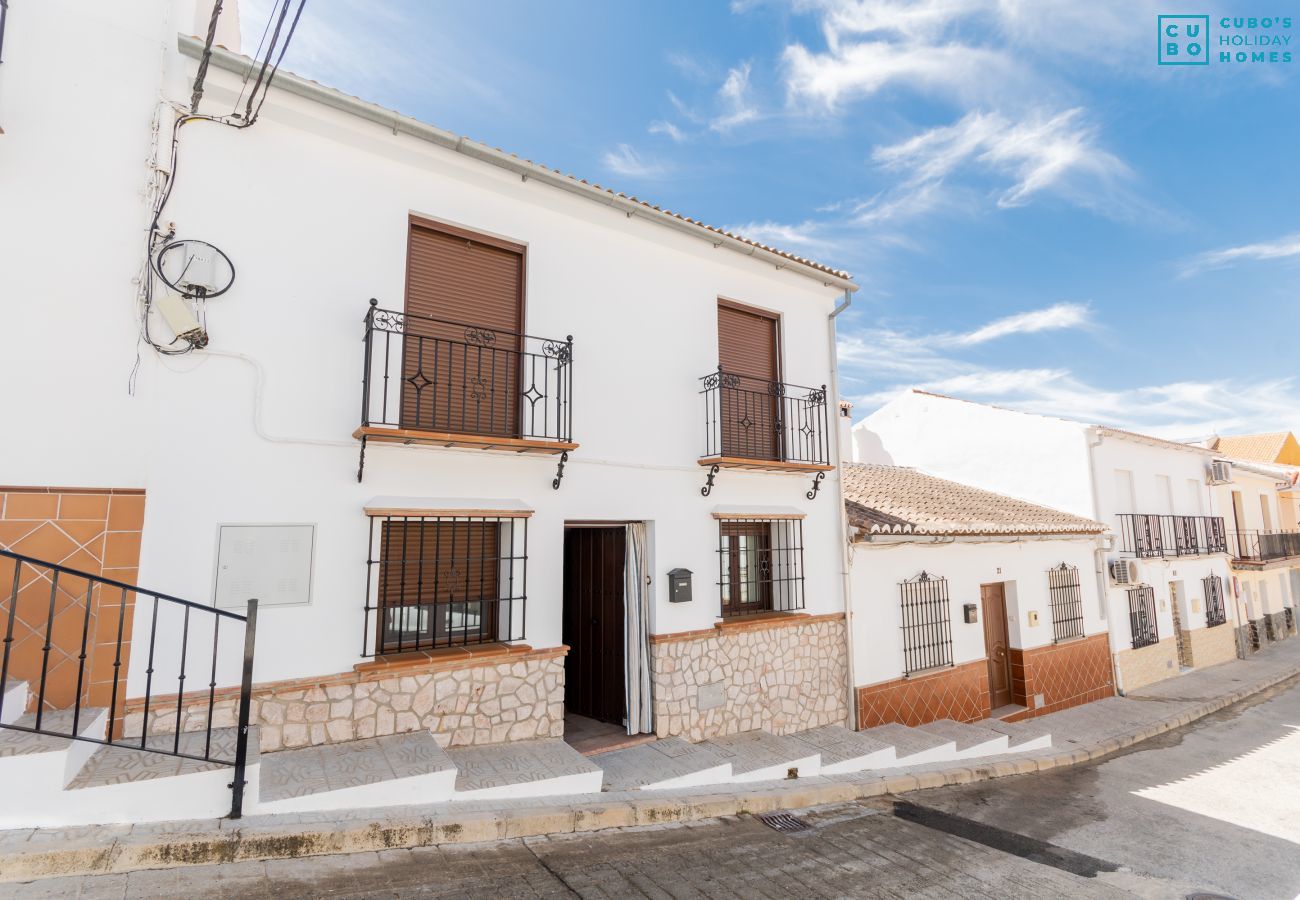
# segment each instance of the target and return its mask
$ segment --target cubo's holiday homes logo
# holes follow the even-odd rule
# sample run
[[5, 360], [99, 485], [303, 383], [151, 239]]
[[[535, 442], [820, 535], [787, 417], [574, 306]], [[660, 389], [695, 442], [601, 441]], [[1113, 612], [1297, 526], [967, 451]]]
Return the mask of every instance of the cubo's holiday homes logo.
[[[1292, 62], [1292, 18], [1288, 16], [1223, 16], [1212, 22], [1209, 15], [1158, 15], [1158, 64], [1172, 66], [1208, 66], [1212, 60], [1223, 64], [1244, 63], [1283, 64]], [[1212, 23], [1215, 33], [1211, 35]]]

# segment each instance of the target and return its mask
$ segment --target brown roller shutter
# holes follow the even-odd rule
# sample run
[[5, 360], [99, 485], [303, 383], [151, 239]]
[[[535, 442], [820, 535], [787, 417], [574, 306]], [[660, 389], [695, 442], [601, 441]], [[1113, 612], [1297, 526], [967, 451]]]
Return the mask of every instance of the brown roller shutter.
[[780, 380], [778, 358], [778, 323], [775, 317], [719, 302], [718, 311], [719, 360], [723, 372], [741, 377], [725, 383], [721, 389], [720, 410], [723, 455], [755, 459], [780, 459], [781, 427], [779, 420], [780, 401], [777, 392]]
[[495, 522], [439, 522], [414, 519], [384, 521], [381, 533], [379, 586], [380, 618], [380, 652], [387, 652], [495, 640], [496, 603], [486, 602], [499, 599], [500, 525]]
[[521, 348], [524, 269], [523, 248], [455, 229], [412, 221], [408, 234], [405, 343], [403, 350], [402, 427], [432, 431], [516, 436], [519, 429], [519, 352]]

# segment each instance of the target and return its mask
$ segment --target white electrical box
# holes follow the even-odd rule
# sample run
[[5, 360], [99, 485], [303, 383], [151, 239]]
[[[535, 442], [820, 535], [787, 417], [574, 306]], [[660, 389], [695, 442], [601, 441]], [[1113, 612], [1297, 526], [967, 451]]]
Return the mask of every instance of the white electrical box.
[[218, 608], [243, 611], [249, 598], [258, 598], [260, 608], [310, 604], [315, 526], [311, 524], [223, 524], [218, 526], [217, 554], [214, 603]]

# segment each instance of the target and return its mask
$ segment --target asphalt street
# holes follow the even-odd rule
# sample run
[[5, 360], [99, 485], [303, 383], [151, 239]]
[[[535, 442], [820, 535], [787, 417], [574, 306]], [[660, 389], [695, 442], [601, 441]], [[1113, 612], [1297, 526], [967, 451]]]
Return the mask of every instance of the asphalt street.
[[357, 897], [860, 897], [1009, 898], [1122, 897], [1180, 898], [1204, 892], [1246, 900], [1296, 897], [1300, 890], [1300, 679], [1099, 762], [1071, 768], [798, 813], [806, 829], [784, 833], [751, 816], [691, 824], [472, 845], [234, 864], [50, 880], [0, 887], [0, 896], [115, 898], [222, 896], [248, 898]]

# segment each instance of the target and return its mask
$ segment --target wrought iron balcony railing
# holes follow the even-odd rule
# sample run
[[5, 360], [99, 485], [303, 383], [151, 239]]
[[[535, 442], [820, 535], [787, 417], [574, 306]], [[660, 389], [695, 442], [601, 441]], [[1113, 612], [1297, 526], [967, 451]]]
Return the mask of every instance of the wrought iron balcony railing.
[[1255, 530], [1229, 532], [1228, 537], [1229, 552], [1234, 559], [1252, 562], [1268, 562], [1296, 557], [1300, 557], [1300, 530], [1279, 530], [1275, 531]]
[[565, 443], [572, 441], [573, 340], [541, 338], [520, 333], [379, 308], [373, 299], [365, 318], [365, 356], [361, 427], [389, 426], [405, 430]]
[[729, 373], [720, 368], [701, 379], [706, 428], [704, 457], [737, 459], [824, 466], [830, 463], [826, 386], [814, 388]]
[[1227, 552], [1226, 533], [1222, 517], [1144, 514], [1119, 514], [1120, 549], [1122, 554], [1144, 558], [1179, 557]]

